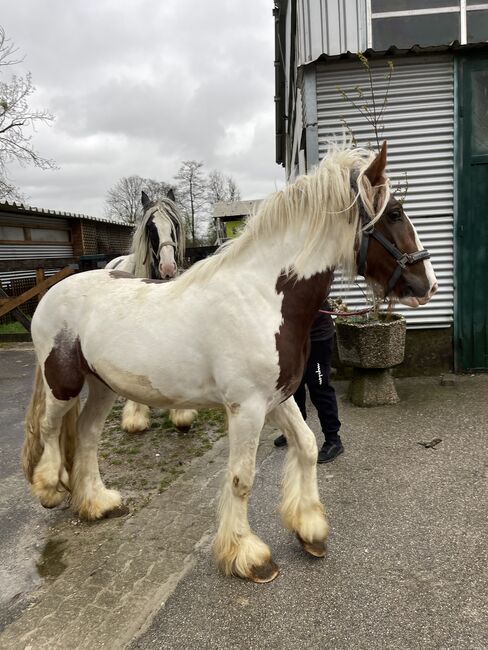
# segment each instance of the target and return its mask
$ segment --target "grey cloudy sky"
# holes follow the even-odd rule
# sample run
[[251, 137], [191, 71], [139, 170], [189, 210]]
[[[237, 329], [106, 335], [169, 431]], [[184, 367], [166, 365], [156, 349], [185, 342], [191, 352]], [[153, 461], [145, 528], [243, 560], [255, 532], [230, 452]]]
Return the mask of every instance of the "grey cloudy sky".
[[272, 0], [127, 0], [20, 0], [2, 3], [1, 25], [25, 57], [17, 72], [31, 71], [36, 91], [30, 105], [48, 109], [57, 116], [53, 126], [38, 128], [33, 144], [42, 156], [55, 159], [60, 170], [48, 171], [11, 166], [10, 177], [28, 197], [30, 205], [95, 215], [103, 214], [106, 191], [121, 177], [133, 174], [171, 182], [181, 160], [194, 159], [204, 161], [206, 171], [216, 168], [235, 177], [244, 198], [259, 198], [283, 186], [284, 172], [274, 161], [274, 58]]

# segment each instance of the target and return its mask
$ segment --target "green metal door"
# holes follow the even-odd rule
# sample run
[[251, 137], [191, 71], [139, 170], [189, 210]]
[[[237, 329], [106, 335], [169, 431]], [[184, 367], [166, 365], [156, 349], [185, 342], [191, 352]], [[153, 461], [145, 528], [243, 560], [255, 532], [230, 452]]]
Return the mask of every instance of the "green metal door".
[[458, 104], [459, 108], [458, 139], [458, 190], [456, 236], [456, 300], [455, 345], [457, 370], [488, 370], [488, 58], [460, 59], [458, 67]]

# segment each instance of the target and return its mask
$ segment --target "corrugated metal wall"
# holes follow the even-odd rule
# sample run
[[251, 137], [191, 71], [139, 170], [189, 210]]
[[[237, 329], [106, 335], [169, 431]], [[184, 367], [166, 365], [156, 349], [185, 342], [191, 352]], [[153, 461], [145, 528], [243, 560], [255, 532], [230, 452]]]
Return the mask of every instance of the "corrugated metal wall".
[[[73, 255], [73, 249], [70, 242], [55, 244], [41, 242], [26, 245], [19, 243], [8, 243], [0, 244], [0, 260], [72, 257]], [[21, 216], [17, 215], [12, 216], [1, 214], [1, 223], [4, 225], [18, 225], [35, 227], [40, 225], [55, 229], [70, 227], [67, 219], [52, 218], [24, 215]], [[26, 271], [4, 272], [0, 272], [0, 281], [3, 286], [8, 286], [11, 279], [35, 278], [36, 275], [35, 270], [24, 270]], [[54, 273], [54, 270], [46, 270], [46, 275], [48, 276]]]
[[367, 37], [366, 0], [297, 0], [297, 66], [316, 60], [321, 54], [336, 55], [349, 51], [353, 52], [364, 51], [367, 47]]
[[[439, 283], [439, 291], [428, 305], [417, 310], [397, 309], [406, 316], [410, 327], [447, 327], [453, 322], [453, 221], [454, 163], [454, 72], [452, 58], [413, 58], [404, 64], [397, 60], [392, 78], [388, 104], [385, 111], [383, 136], [389, 143], [389, 175], [392, 180], [403, 182], [407, 173], [408, 191], [404, 206], [407, 213], [414, 223], [423, 245], [431, 251], [433, 264]], [[370, 104], [367, 75], [359, 63], [346, 63], [334, 65], [316, 65], [319, 156], [323, 158], [327, 147], [327, 140], [342, 133], [341, 117], [345, 119], [357, 138], [359, 145], [366, 146], [372, 139], [371, 128], [352, 106], [343, 99], [338, 91], [339, 86], [358, 102]], [[386, 87], [386, 60], [373, 67], [373, 82], [376, 95], [383, 98]], [[342, 287], [349, 305], [364, 304], [360, 288]], [[364, 92], [364, 98], [360, 99], [357, 90], [358, 85]]]

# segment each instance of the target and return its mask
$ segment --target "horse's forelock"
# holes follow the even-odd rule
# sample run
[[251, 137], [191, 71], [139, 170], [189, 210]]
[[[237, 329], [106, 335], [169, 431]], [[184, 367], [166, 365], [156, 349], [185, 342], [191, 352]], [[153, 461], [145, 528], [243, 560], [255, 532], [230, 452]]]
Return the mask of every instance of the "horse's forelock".
[[184, 258], [185, 244], [185, 238], [184, 219], [176, 204], [168, 198], [163, 198], [155, 202], [151, 202], [145, 210], [140, 220], [134, 233], [131, 252], [135, 255], [135, 274], [139, 277], [149, 277], [151, 269], [151, 252], [149, 232], [148, 226], [151, 222], [155, 223], [158, 218], [166, 219], [169, 223], [171, 228], [171, 238], [176, 245], [176, 254], [178, 262], [181, 264]]

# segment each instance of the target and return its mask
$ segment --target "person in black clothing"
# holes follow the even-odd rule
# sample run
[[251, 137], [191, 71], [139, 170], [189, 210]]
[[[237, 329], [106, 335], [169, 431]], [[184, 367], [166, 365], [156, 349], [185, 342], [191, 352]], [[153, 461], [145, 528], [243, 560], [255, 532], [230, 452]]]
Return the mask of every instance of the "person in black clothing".
[[[339, 432], [341, 425], [338, 415], [338, 409], [335, 391], [330, 382], [331, 363], [333, 351], [335, 330], [331, 315], [318, 312], [311, 329], [311, 350], [301, 383], [294, 394], [294, 398], [305, 420], [307, 416], [306, 409], [306, 386], [309, 392], [311, 401], [317, 410], [318, 416], [325, 439], [324, 443], [318, 454], [318, 464], [331, 462], [344, 451]], [[288, 445], [285, 435], [280, 435], [274, 441], [275, 446], [280, 447]], [[321, 308], [325, 310], [331, 310], [326, 299]]]

